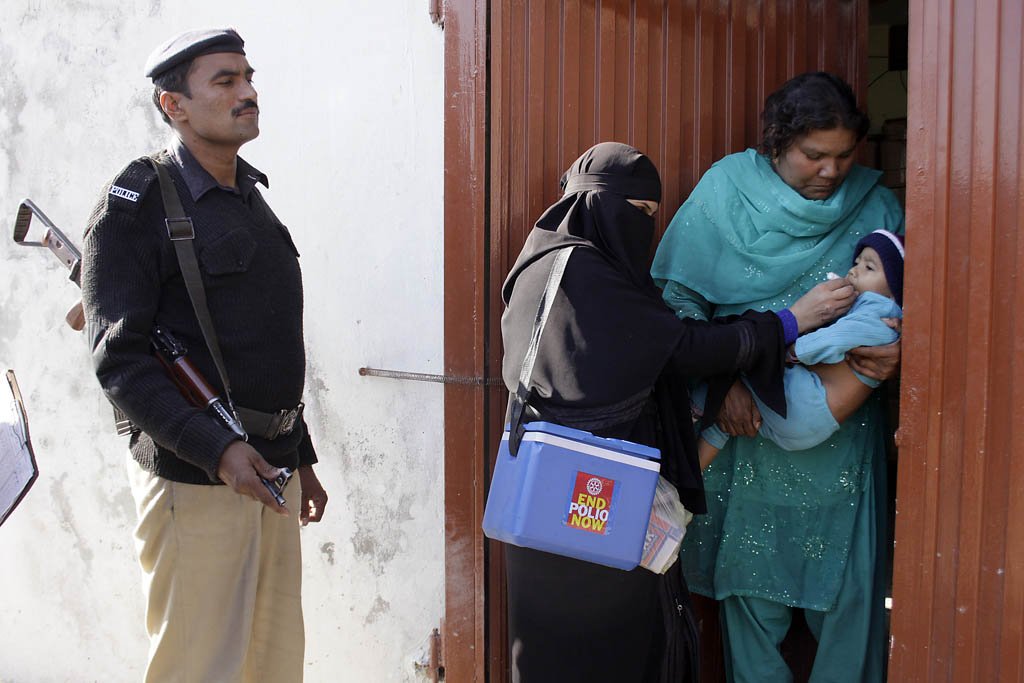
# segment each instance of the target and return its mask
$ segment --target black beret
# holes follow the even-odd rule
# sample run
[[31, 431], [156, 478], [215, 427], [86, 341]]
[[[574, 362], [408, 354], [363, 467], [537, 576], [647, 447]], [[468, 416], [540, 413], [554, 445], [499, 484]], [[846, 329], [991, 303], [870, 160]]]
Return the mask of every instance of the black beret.
[[145, 66], [145, 77], [156, 78], [168, 70], [182, 63], [203, 55], [224, 52], [244, 54], [244, 41], [234, 29], [208, 29], [187, 31], [171, 38], [156, 48], [147, 59]]

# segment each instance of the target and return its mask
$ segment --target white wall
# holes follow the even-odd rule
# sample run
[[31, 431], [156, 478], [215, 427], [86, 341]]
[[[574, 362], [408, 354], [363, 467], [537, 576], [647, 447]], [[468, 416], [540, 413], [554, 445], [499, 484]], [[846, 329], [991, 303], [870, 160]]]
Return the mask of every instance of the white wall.
[[138, 681], [146, 651], [139, 580], [132, 541], [134, 513], [124, 474], [125, 442], [112, 433], [110, 412], [92, 375], [84, 339], [61, 322], [78, 293], [49, 251], [15, 246], [10, 237], [18, 201], [30, 196], [76, 241], [102, 184], [129, 160], [159, 147], [168, 133], [151, 104], [142, 66], [152, 46], [186, 28], [233, 24], [244, 37], [260, 94], [262, 135], [241, 153], [271, 177], [270, 203], [291, 231], [301, 253], [306, 288], [307, 416], [321, 460], [318, 471], [331, 497], [325, 522], [303, 529], [308, 681], [403, 681], [417, 678], [412, 665], [441, 616], [443, 602], [442, 395], [440, 385], [357, 376], [361, 366], [442, 373], [442, 32], [430, 23], [425, 0], [281, 2], [277, 0], [4, 0], [0, 5], [0, 360], [16, 370], [26, 399], [41, 475], [33, 490], [0, 531], [0, 681]]

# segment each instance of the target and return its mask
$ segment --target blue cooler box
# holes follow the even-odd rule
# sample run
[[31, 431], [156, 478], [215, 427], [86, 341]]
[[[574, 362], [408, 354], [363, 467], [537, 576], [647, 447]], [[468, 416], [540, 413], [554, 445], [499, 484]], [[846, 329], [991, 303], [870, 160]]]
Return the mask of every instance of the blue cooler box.
[[625, 441], [598, 437], [588, 432], [539, 421], [525, 424], [525, 433], [516, 458], [509, 453], [507, 428], [501, 443], [486, 504], [482, 527], [489, 538], [626, 570], [636, 567], [641, 558], [660, 466], [659, 449]]

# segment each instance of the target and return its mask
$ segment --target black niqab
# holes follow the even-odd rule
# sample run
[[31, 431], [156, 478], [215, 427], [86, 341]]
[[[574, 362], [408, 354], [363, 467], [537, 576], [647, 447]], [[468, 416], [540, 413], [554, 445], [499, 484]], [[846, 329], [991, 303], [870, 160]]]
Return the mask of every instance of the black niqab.
[[565, 194], [541, 216], [510, 273], [503, 289], [503, 298], [507, 304], [516, 278], [523, 268], [554, 249], [575, 245], [596, 248], [615, 267], [627, 275], [633, 283], [661, 298], [649, 274], [649, 253], [654, 234], [654, 220], [626, 199], [661, 201], [661, 183], [658, 171], [650, 160], [636, 149], [622, 143], [606, 142], [592, 147], [579, 158], [562, 177], [561, 184]]
[[537, 222], [502, 289], [507, 308], [502, 324], [506, 355], [503, 373], [509, 388], [517, 385], [521, 362], [528, 345], [532, 324], [555, 250], [570, 246], [580, 247], [572, 255], [540, 346], [532, 378], [536, 396], [559, 404], [589, 408], [615, 404], [650, 391], [683, 333], [680, 323], [661, 300], [660, 293], [649, 275], [649, 255], [655, 229], [653, 218], [626, 199], [659, 200], [661, 195], [661, 182], [653, 163], [633, 147], [619, 143], [601, 143], [580, 156], [563, 178], [566, 194], [546, 211]]

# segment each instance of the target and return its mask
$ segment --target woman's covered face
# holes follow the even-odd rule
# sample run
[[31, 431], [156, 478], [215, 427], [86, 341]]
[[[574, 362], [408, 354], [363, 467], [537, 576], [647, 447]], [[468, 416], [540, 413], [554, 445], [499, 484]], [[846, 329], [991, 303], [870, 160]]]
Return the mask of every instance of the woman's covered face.
[[785, 151], [773, 160], [773, 165], [780, 178], [806, 199], [820, 200], [829, 198], [842, 183], [853, 165], [853, 154], [857, 144], [856, 132], [840, 126], [833, 129], [815, 130], [797, 138]]
[[631, 198], [626, 201], [639, 209], [649, 216], [653, 216], [659, 208], [659, 202], [651, 200], [645, 200], [631, 199]]

